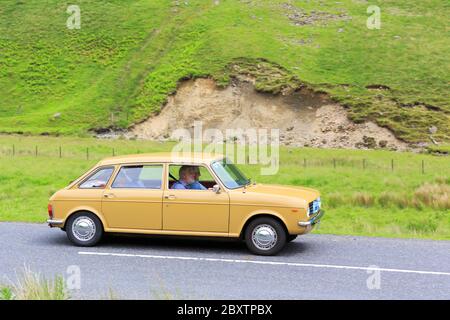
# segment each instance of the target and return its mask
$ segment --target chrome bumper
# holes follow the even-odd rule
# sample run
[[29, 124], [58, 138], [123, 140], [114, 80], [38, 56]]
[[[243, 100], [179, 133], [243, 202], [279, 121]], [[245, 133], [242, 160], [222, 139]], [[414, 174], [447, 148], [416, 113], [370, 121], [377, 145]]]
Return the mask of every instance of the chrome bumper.
[[64, 221], [63, 220], [49, 219], [48, 218], [47, 223], [48, 223], [50, 227], [52, 227], [56, 225], [62, 225]]
[[307, 221], [302, 221], [298, 222], [298, 225], [302, 227], [312, 226], [320, 222], [321, 218], [323, 217], [325, 213], [324, 210], [320, 210], [319, 214], [315, 216], [311, 219]]

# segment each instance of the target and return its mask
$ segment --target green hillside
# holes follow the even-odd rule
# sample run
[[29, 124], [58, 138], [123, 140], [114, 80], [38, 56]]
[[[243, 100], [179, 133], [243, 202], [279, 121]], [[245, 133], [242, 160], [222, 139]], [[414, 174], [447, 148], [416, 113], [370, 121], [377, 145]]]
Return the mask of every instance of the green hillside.
[[[168, 95], [176, 90], [178, 80], [188, 77], [211, 76], [224, 86], [235, 72], [249, 73], [256, 76], [258, 90], [277, 92], [286, 86], [297, 87], [304, 83], [318, 90], [328, 92], [332, 98], [348, 107], [350, 116], [355, 121], [371, 119], [395, 132], [398, 137], [408, 141], [428, 141], [428, 127], [437, 126], [434, 138], [439, 141], [450, 141], [450, 74], [448, 24], [450, 2], [441, 0], [413, 1], [400, 0], [374, 1], [347, 0], [335, 1], [192, 0], [188, 1], [152, 0], [108, 1], [80, 0], [67, 2], [58, 0], [2, 0], [0, 4], [0, 131], [40, 134], [84, 134], [94, 128], [116, 127], [124, 128], [158, 111]], [[380, 5], [381, 11], [381, 30], [369, 30], [366, 26], [368, 4]], [[69, 30], [66, 26], [68, 4], [78, 4], [81, 9], [81, 29]]]

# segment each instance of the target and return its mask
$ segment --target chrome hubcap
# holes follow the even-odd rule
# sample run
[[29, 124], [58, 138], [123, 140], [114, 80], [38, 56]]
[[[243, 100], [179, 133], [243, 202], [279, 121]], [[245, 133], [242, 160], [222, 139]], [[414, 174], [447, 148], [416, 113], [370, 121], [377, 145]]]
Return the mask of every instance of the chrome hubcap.
[[72, 232], [75, 238], [81, 241], [87, 241], [91, 240], [94, 236], [96, 232], [96, 227], [94, 221], [90, 218], [85, 216], [81, 216], [81, 217], [76, 218], [72, 225]]
[[275, 246], [277, 242], [277, 233], [275, 229], [271, 226], [267, 224], [262, 224], [264, 225], [259, 225], [255, 227], [252, 233], [252, 241], [255, 246], [259, 249], [264, 250], [269, 250]]

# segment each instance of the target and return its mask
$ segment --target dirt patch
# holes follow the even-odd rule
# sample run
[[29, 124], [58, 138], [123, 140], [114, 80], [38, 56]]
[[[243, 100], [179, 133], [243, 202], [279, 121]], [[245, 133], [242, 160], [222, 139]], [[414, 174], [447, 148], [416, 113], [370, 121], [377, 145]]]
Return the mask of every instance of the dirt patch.
[[397, 139], [390, 131], [371, 122], [356, 124], [348, 120], [346, 110], [341, 106], [332, 102], [326, 94], [314, 92], [306, 86], [292, 93], [280, 94], [263, 93], [255, 90], [253, 79], [245, 78], [232, 80], [230, 85], [224, 88], [219, 88], [213, 80], [209, 79], [188, 80], [181, 83], [176, 93], [169, 97], [167, 104], [163, 107], [159, 115], [154, 116], [130, 129], [126, 136], [145, 139], [157, 139], [162, 140], [169, 139], [173, 131], [180, 128], [192, 130], [194, 121], [202, 121], [203, 130], [213, 128], [221, 130], [224, 134], [226, 129], [279, 128], [281, 143], [285, 145], [342, 148], [369, 148], [380, 147], [393, 149], [404, 150], [408, 148], [407, 144]]
[[345, 12], [341, 12], [337, 14], [327, 13], [329, 12], [317, 11], [313, 10], [308, 13], [293, 5], [289, 3], [283, 3], [282, 7], [286, 15], [293, 25], [297, 26], [312, 25], [316, 24], [323, 25], [330, 21], [346, 21], [351, 20], [351, 17], [346, 14]]
[[364, 88], [371, 90], [391, 90], [391, 88], [385, 85], [379, 84], [370, 84], [372, 85], [368, 85]]

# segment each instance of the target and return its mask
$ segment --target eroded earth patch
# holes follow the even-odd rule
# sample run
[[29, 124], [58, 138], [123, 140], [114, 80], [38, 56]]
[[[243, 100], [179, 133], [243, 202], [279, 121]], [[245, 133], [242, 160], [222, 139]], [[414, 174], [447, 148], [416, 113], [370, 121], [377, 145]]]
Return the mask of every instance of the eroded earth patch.
[[305, 87], [288, 94], [275, 94], [257, 92], [251, 78], [233, 79], [230, 85], [225, 88], [219, 88], [213, 79], [199, 79], [183, 81], [174, 95], [168, 97], [168, 101], [159, 114], [151, 117], [145, 121], [132, 127], [126, 135], [129, 138], [168, 140], [174, 130], [182, 128], [193, 130], [194, 121], [202, 121], [203, 130], [211, 128], [219, 129], [225, 133], [225, 129], [274, 128], [280, 129], [280, 135], [281, 143], [285, 145], [336, 148], [373, 148], [378, 147], [401, 150], [407, 149], [409, 145], [397, 139], [388, 129], [383, 128], [372, 122], [357, 124], [349, 120], [345, 108], [331, 101], [327, 95], [315, 92]]

